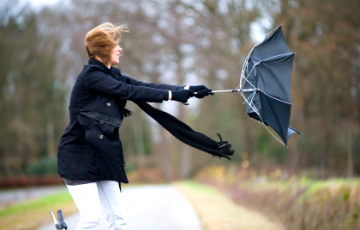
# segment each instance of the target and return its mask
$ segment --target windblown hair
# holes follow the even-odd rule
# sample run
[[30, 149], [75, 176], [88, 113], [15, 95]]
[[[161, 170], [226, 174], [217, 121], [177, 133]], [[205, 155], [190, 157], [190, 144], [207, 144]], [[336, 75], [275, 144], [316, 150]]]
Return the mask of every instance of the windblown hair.
[[85, 37], [85, 47], [89, 58], [95, 58], [96, 55], [101, 59], [104, 64], [106, 64], [109, 62], [111, 49], [116, 46], [121, 42], [121, 32], [128, 32], [128, 28], [124, 25], [116, 26], [111, 23], [107, 22], [96, 27], [88, 32]]

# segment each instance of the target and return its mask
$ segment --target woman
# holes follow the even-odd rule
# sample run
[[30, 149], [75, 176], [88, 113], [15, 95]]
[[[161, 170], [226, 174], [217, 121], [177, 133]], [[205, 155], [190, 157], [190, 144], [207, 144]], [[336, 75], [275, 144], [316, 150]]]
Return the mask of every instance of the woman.
[[126, 27], [122, 26], [117, 27], [109, 23], [104, 23], [89, 31], [85, 37], [85, 47], [90, 59], [79, 75], [72, 90], [69, 109], [70, 113], [70, 123], [67, 127], [60, 141], [58, 148], [58, 168], [59, 174], [64, 180], [79, 210], [81, 217], [80, 221], [76, 229], [98, 229], [102, 208], [105, 214], [109, 229], [127, 229], [124, 213], [124, 205], [120, 191], [120, 182], [129, 183], [124, 170], [125, 164], [121, 142], [119, 138], [118, 131], [124, 117], [130, 113], [125, 107], [126, 101], [131, 100], [143, 102], [160, 102], [170, 100], [186, 103], [188, 99], [196, 92], [196, 97], [201, 98], [210, 94], [211, 90], [203, 86], [180, 86], [161, 84], [144, 83], [121, 74], [120, 70], [112, 66], [119, 64], [119, 59], [122, 49], [119, 45], [121, 37], [121, 33], [126, 31]]

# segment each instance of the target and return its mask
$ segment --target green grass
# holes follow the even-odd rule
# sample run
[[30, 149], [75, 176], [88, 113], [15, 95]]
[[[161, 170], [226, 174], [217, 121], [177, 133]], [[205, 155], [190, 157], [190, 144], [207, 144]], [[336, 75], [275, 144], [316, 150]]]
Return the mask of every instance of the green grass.
[[282, 226], [272, 222], [262, 215], [256, 212], [251, 211], [245, 208], [240, 206], [235, 203], [225, 195], [213, 188], [193, 181], [183, 181], [183, 182], [174, 183], [180, 191], [184, 194], [193, 205], [199, 216], [202, 222], [203, 226], [206, 230], [215, 230], [221, 229], [232, 230], [284, 230]]
[[52, 220], [48, 210], [50, 210], [55, 213], [59, 209], [63, 210], [64, 215], [67, 215], [76, 211], [76, 207], [71, 196], [68, 191], [64, 191], [54, 195], [45, 196], [45, 197], [15, 205], [4, 209], [0, 210], [0, 223], [1, 229], [9, 229], [18, 230], [33, 229], [42, 225], [43, 224], [48, 223]]
[[66, 192], [68, 191], [53, 195], [48, 196], [35, 200], [20, 204], [15, 205], [4, 209], [5, 210], [0, 210], [0, 217], [4, 217], [21, 212], [25, 212], [31, 210], [43, 209], [43, 208], [47, 206], [51, 206], [55, 203], [57, 204], [67, 202], [72, 200], [72, 198], [68, 192]]

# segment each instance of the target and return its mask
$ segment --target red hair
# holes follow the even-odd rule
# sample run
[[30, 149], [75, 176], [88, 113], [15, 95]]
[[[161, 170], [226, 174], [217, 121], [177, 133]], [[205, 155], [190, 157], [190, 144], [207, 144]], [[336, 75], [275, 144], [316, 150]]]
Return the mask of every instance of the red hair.
[[86, 34], [84, 42], [85, 42], [85, 47], [89, 58], [95, 58], [95, 56], [100, 58], [104, 64], [107, 64], [109, 61], [111, 49], [118, 45], [121, 41], [121, 32], [128, 32], [126, 25], [115, 26], [111, 23], [107, 22], [98, 26], [91, 30]]

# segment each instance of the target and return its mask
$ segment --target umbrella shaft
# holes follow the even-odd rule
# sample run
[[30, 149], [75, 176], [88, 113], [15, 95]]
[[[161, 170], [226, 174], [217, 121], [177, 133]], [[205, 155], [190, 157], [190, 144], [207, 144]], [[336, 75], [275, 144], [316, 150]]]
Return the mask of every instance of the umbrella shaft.
[[213, 90], [212, 93], [229, 92], [238, 92], [241, 90], [237, 89], [230, 89], [228, 90]]
[[212, 93], [216, 93], [227, 92], [252, 92], [256, 90], [254, 89], [231, 89], [227, 90], [213, 90]]

